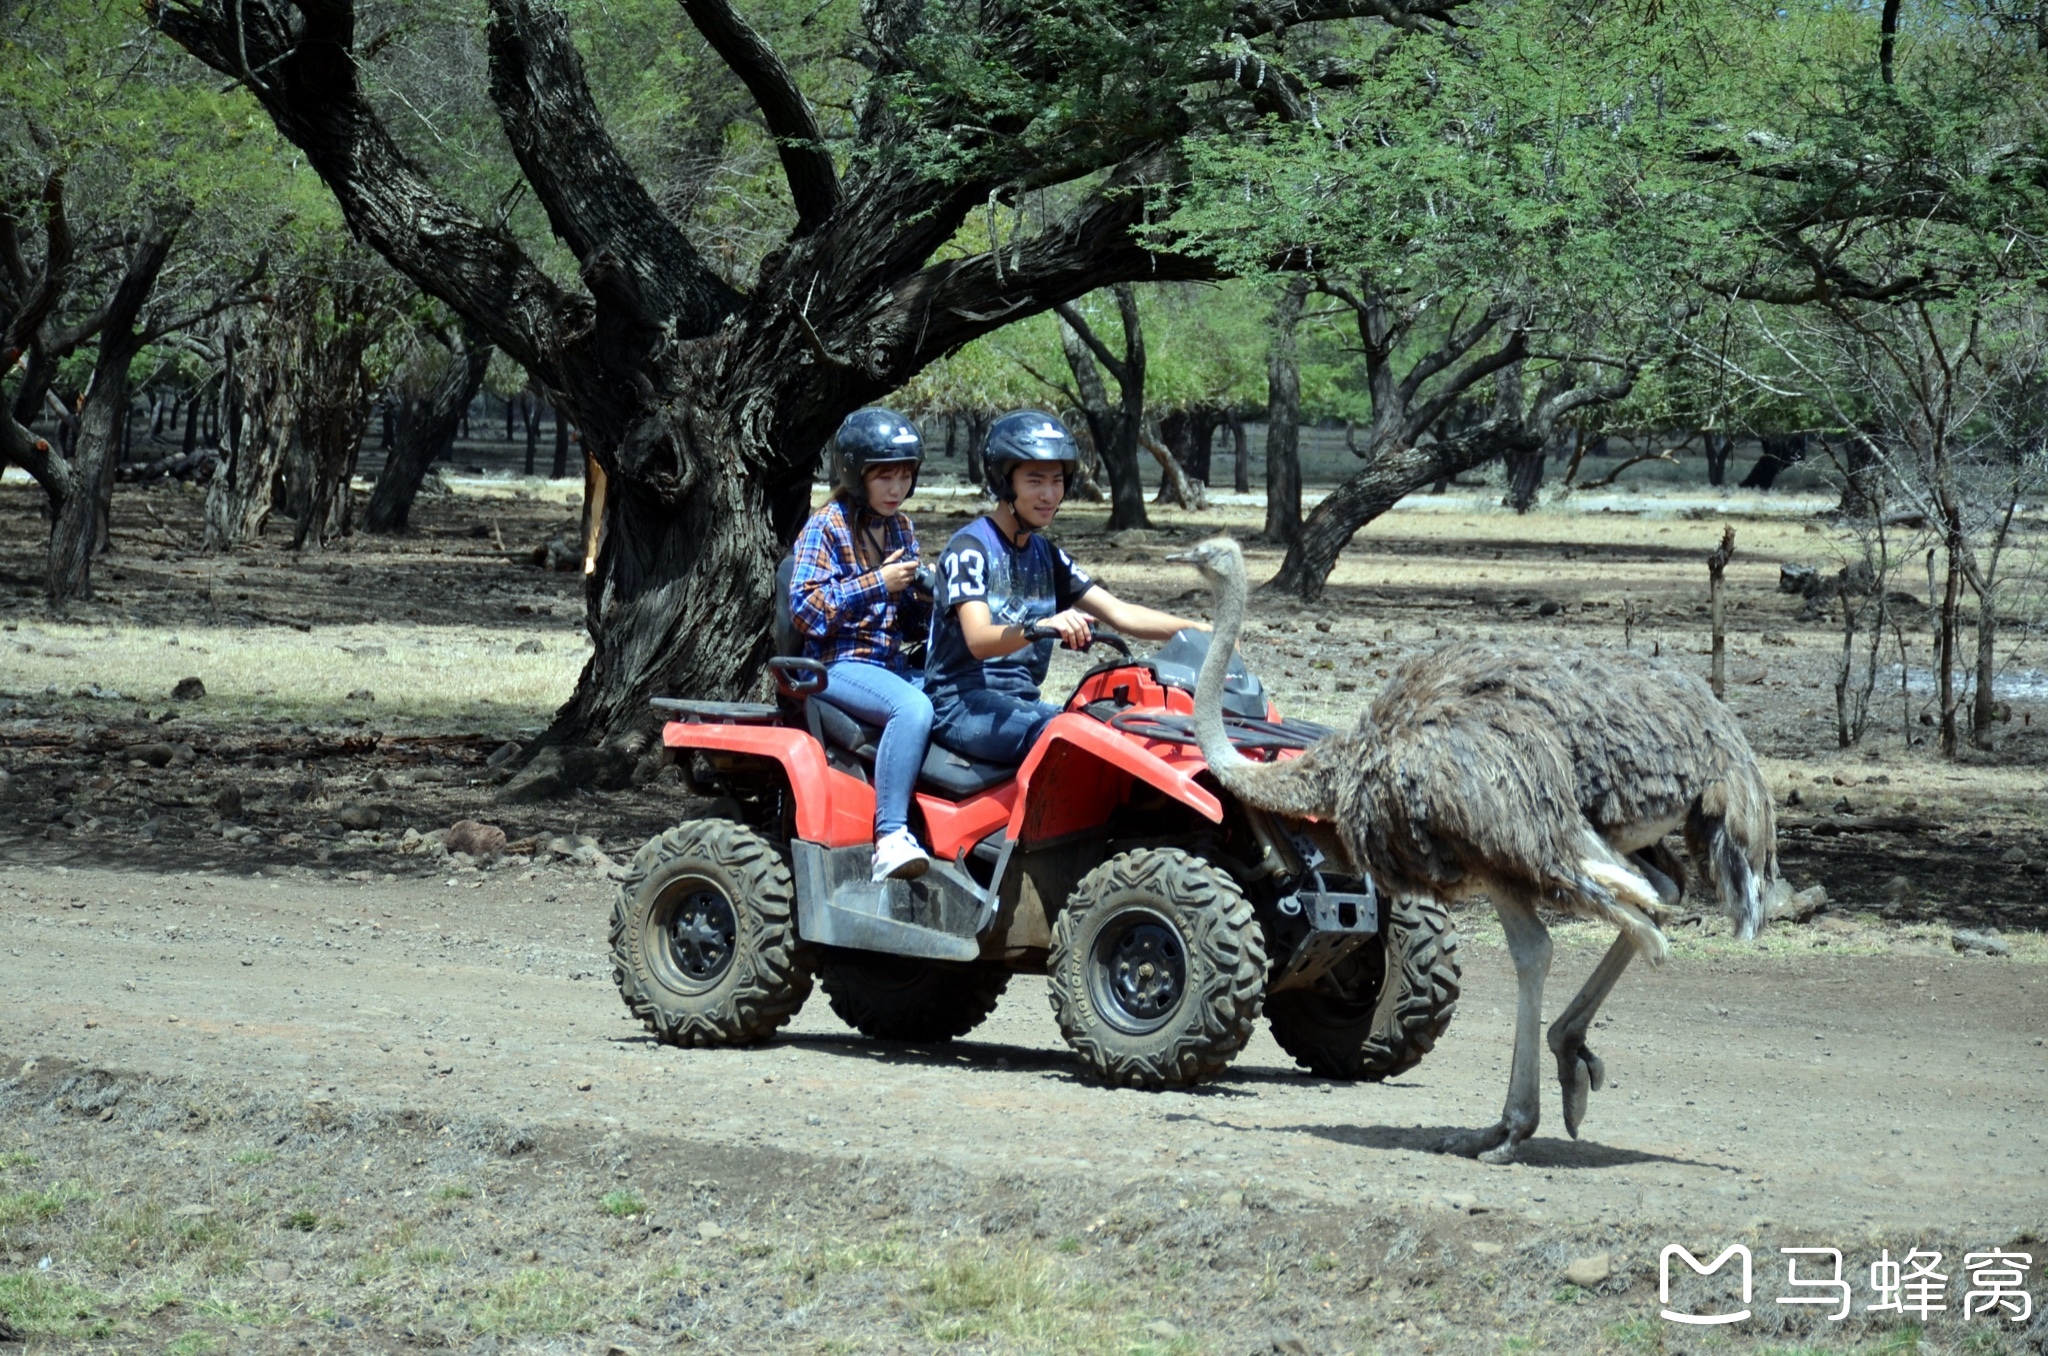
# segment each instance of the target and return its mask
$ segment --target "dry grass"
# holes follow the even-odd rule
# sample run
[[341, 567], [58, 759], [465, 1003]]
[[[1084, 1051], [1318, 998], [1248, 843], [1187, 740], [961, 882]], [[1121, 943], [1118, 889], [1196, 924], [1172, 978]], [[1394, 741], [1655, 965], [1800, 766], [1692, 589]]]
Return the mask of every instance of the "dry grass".
[[200, 676], [207, 696], [181, 709], [196, 716], [220, 713], [287, 719], [363, 718], [380, 728], [446, 728], [475, 723], [542, 723], [570, 693], [589, 648], [557, 633], [539, 641], [541, 653], [516, 653], [518, 646], [536, 639], [516, 632], [415, 624], [323, 626], [307, 633], [283, 627], [108, 627], [29, 621], [0, 640], [0, 690], [96, 701], [94, 689], [161, 710], [181, 677]]

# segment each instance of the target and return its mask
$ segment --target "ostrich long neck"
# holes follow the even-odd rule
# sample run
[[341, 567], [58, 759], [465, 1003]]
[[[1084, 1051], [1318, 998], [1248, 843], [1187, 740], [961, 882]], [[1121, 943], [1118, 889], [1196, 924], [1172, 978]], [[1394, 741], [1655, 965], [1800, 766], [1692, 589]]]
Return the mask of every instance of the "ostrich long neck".
[[1244, 622], [1248, 589], [1242, 559], [1232, 553], [1214, 574], [1217, 602], [1209, 650], [1198, 675], [1194, 701], [1193, 731], [1205, 761], [1225, 788], [1242, 801], [1281, 815], [1329, 817], [1334, 810], [1315, 749], [1284, 763], [1257, 763], [1238, 752], [1230, 741], [1222, 719], [1222, 702], [1229, 666]]
[[1247, 600], [1247, 583], [1241, 561], [1229, 560], [1213, 577], [1216, 604], [1210, 644], [1198, 676], [1194, 699], [1193, 727], [1199, 747], [1210, 768], [1224, 784], [1236, 790], [1232, 779], [1258, 766], [1236, 750], [1229, 739], [1222, 719], [1222, 704], [1230, 662], [1243, 626]]

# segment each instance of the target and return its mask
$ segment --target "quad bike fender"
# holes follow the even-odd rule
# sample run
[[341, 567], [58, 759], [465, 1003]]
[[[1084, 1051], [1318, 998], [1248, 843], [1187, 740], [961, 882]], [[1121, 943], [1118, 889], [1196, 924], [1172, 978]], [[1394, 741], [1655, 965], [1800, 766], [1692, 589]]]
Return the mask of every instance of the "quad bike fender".
[[1009, 838], [1021, 846], [1102, 826], [1112, 810], [1126, 799], [1130, 779], [1141, 780], [1218, 824], [1224, 819], [1221, 801], [1194, 779], [1200, 763], [1183, 768], [1152, 753], [1133, 740], [1086, 716], [1065, 712], [1051, 721], [1019, 770], [1019, 791], [1008, 829]]
[[874, 791], [866, 782], [829, 767], [822, 746], [805, 731], [775, 725], [717, 724], [679, 721], [666, 724], [662, 740], [667, 747], [756, 757], [779, 763], [787, 779], [793, 802], [797, 837], [830, 848], [872, 844], [875, 807]]

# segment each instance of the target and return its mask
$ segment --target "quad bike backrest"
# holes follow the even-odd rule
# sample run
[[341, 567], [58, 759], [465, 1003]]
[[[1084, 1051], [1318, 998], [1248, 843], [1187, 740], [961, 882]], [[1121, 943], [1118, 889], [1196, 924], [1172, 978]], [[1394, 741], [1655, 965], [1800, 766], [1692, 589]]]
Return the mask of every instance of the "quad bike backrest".
[[[1150, 662], [1162, 685], [1193, 693], [1200, 669], [1209, 652], [1211, 637], [1209, 632], [1188, 628], [1179, 631], [1151, 657]], [[1267, 695], [1259, 678], [1248, 669], [1240, 655], [1233, 654], [1227, 672], [1223, 704], [1224, 714], [1252, 720], [1263, 720], [1268, 714]]]
[[790, 600], [790, 593], [795, 563], [793, 555], [785, 555], [777, 566], [774, 585], [775, 593], [772, 632], [772, 639], [775, 655], [782, 657], [800, 656], [803, 650], [802, 639], [795, 626]]

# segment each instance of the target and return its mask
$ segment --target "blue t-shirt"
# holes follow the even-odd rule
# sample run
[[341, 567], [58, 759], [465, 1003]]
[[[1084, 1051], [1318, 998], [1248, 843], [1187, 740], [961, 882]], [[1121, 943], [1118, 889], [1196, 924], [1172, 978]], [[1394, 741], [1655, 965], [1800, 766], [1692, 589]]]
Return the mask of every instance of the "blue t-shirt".
[[995, 626], [1030, 625], [1073, 606], [1095, 583], [1064, 550], [1034, 531], [1022, 548], [1013, 545], [986, 515], [956, 532], [939, 559], [934, 593], [932, 635], [926, 667], [925, 690], [936, 707], [971, 689], [986, 688], [1030, 701], [1037, 701], [1057, 641], [1047, 637], [1006, 656], [981, 661], [970, 653], [957, 614], [958, 604], [977, 601], [987, 604]]

